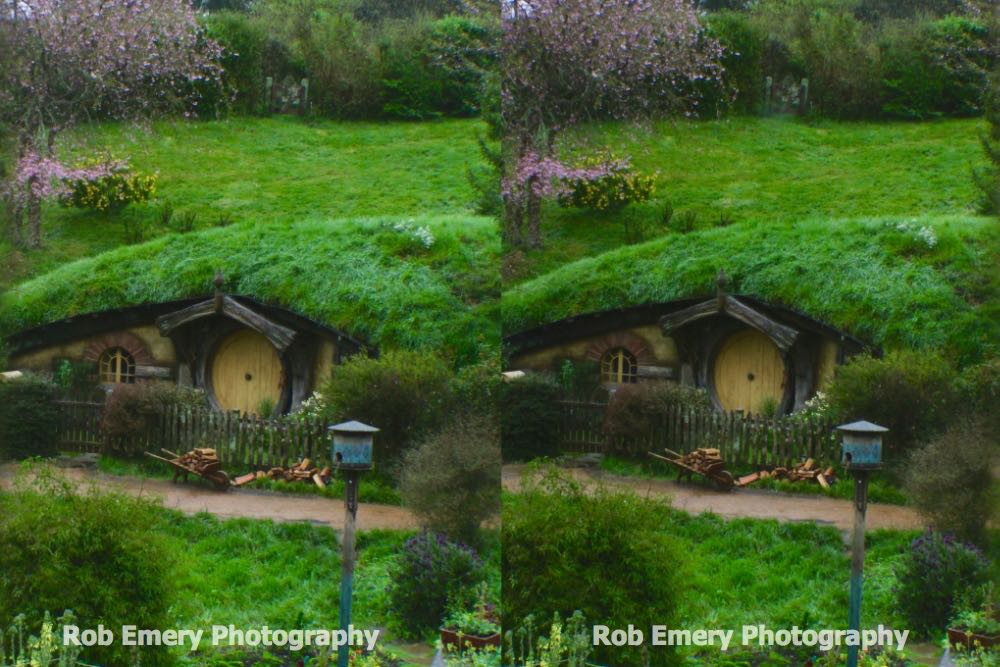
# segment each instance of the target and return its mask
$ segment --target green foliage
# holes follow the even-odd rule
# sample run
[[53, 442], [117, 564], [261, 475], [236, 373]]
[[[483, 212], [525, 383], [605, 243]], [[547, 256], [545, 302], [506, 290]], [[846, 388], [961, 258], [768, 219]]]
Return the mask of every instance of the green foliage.
[[624, 385], [611, 396], [605, 414], [603, 430], [612, 440], [615, 447], [626, 453], [639, 454], [631, 446], [634, 439], [641, 438], [653, 430], [667, 411], [676, 407], [700, 410], [712, 410], [711, 400], [704, 389], [685, 386], [674, 382], [653, 381]]
[[767, 41], [766, 31], [752, 22], [745, 13], [734, 11], [726, 11], [708, 15], [707, 24], [709, 33], [718, 40], [724, 51], [721, 61], [723, 72], [721, 82], [714, 82], [712, 87], [704, 96], [702, 107], [716, 111], [730, 111], [742, 114], [753, 114], [762, 110], [765, 77], [764, 58]]
[[492, 262], [499, 249], [491, 221], [473, 218], [448, 218], [426, 221], [436, 238], [430, 253], [400, 257], [391, 253], [396, 232], [382, 230], [381, 220], [315, 221], [286, 225], [246, 222], [180, 236], [169, 236], [139, 246], [123, 248], [69, 264], [0, 296], [0, 331], [11, 332], [78, 313], [210, 294], [214, 272], [223, 270], [227, 291], [282, 305], [347, 332], [373, 345], [434, 349], [463, 364], [478, 360], [481, 349], [495, 349], [499, 339], [494, 310], [499, 280]]
[[156, 189], [157, 176], [134, 172], [127, 161], [116, 160], [106, 153], [77, 164], [76, 167], [83, 169], [106, 166], [107, 174], [70, 180], [67, 184], [68, 193], [59, 199], [63, 205], [81, 209], [88, 209], [103, 213], [119, 211], [130, 204], [148, 202], [155, 193]]
[[833, 413], [840, 424], [864, 419], [890, 429], [883, 439], [884, 459], [897, 459], [940, 432], [952, 421], [958, 408], [955, 372], [941, 357], [930, 352], [895, 351], [880, 359], [866, 355], [853, 358], [846, 365], [838, 367], [834, 378], [827, 391]]
[[[60, 638], [62, 626], [77, 624], [73, 612], [67, 609], [54, 623], [48, 612], [44, 615], [39, 634], [27, 636], [24, 617], [20, 615], [16, 618], [6, 633], [0, 627], [0, 667], [32, 667], [36, 666], [75, 667], [81, 663], [77, 661], [82, 648], [71, 645], [64, 645]], [[8, 647], [11, 651], [9, 656], [5, 651]]]
[[381, 431], [376, 437], [374, 454], [377, 462], [396, 464], [406, 449], [419, 439], [445, 423], [450, 402], [450, 371], [441, 359], [433, 353], [398, 350], [391, 350], [376, 359], [357, 354], [337, 368], [321, 391], [328, 405], [323, 416], [332, 423], [345, 420], [357, 420], [378, 427]]
[[155, 434], [159, 416], [163, 410], [169, 406], [192, 409], [207, 407], [205, 396], [201, 390], [197, 390], [167, 382], [152, 382], [150, 383], [122, 384], [116, 385], [106, 400], [101, 417], [101, 432], [112, 446], [117, 440], [125, 440], [131, 438], [148, 438]]
[[314, 101], [314, 108], [326, 115], [336, 118], [372, 118], [381, 115], [381, 83], [374, 45], [370, 44], [369, 30], [347, 12], [318, 12], [303, 29], [297, 48], [311, 84], [310, 91]]
[[[522, 481], [522, 492], [505, 499], [502, 522], [503, 545], [501, 570], [504, 578], [503, 626], [518, 627], [530, 615], [543, 619], [557, 613], [567, 616], [579, 609], [589, 622], [621, 629], [630, 623], [643, 628], [661, 623], [674, 628], [685, 593], [685, 557], [679, 541], [659, 529], [666, 506], [657, 501], [606, 489], [586, 490], [564, 475], [551, 471]], [[678, 663], [675, 652], [659, 648], [646, 654], [640, 647], [595, 648], [594, 661], [626, 665], [662, 665]]]
[[605, 172], [598, 176], [590, 176], [571, 179], [566, 183], [567, 192], [557, 197], [561, 206], [582, 208], [598, 211], [619, 211], [630, 203], [647, 201], [655, 192], [655, 178], [651, 176], [632, 172], [630, 161], [616, 156], [608, 150], [579, 160], [574, 164], [575, 168], [585, 170], [601, 169]]
[[997, 59], [997, 49], [993, 44], [994, 37], [986, 26], [971, 19], [954, 16], [926, 23], [901, 23], [888, 35], [883, 54], [884, 114], [914, 120], [938, 115], [973, 116], [982, 113], [989, 70]]
[[548, 375], [529, 373], [525, 377], [502, 383], [499, 394], [499, 408], [501, 421], [502, 455], [504, 461], [527, 460], [539, 457], [558, 455], [559, 451], [559, 431], [561, 420], [561, 410], [557, 403], [561, 396], [561, 390], [558, 384]]
[[451, 422], [403, 454], [400, 479], [400, 491], [405, 504], [420, 517], [425, 528], [454, 539], [477, 544], [480, 525], [496, 513], [500, 506], [500, 435], [494, 422], [487, 417], [468, 417]]
[[501, 369], [499, 355], [485, 349], [478, 362], [460, 368], [454, 375], [451, 382], [451, 389], [454, 413], [476, 417], [495, 419], [498, 414], [498, 399], [501, 388]]
[[900, 610], [907, 618], [911, 628], [919, 633], [935, 633], [943, 629], [952, 615], [959, 600], [968, 601], [990, 578], [988, 562], [980, 551], [943, 533], [929, 532], [913, 542], [903, 561], [898, 565], [896, 594]]
[[1000, 414], [995, 407], [1000, 404], [1000, 357], [995, 357], [980, 364], [968, 367], [963, 372], [958, 382], [964, 408], [983, 422], [987, 429], [996, 432], [1000, 431]]
[[554, 615], [551, 625], [547, 628], [543, 627], [536, 628], [534, 616], [528, 615], [516, 629], [509, 630], [504, 634], [503, 652], [505, 664], [521, 667], [542, 667], [546, 665], [564, 665], [564, 667], [585, 667], [592, 650], [591, 627], [587, 625], [581, 612], [577, 610], [564, 622], [558, 613]]
[[981, 135], [981, 142], [984, 154], [990, 165], [974, 171], [974, 181], [982, 193], [981, 209], [985, 212], [1000, 216], [1000, 64], [998, 64], [991, 76], [985, 103], [986, 111], [987, 129]]
[[55, 404], [58, 393], [57, 387], [49, 381], [33, 375], [28, 375], [22, 379], [10, 382], [0, 382], [0, 460], [8, 458], [18, 459], [36, 456], [51, 457], [57, 454], [60, 413]]
[[582, 361], [565, 358], [556, 367], [558, 374], [558, 379], [563, 395], [572, 400], [603, 400], [608, 392], [601, 383], [600, 362], [588, 360]]
[[[178, 554], [159, 532], [163, 524], [159, 509], [153, 502], [119, 493], [80, 492], [47, 469], [29, 470], [14, 492], [0, 495], [0, 568], [5, 574], [0, 580], [0, 619], [10, 619], [23, 612], [29, 626], [41, 624], [47, 609], [73, 609], [81, 627], [96, 627], [99, 622], [114, 629], [130, 623], [142, 628], [168, 628], [176, 620], [171, 610], [175, 589], [173, 570]], [[130, 664], [130, 649], [115, 641], [113, 646], [86, 648], [85, 659], [105, 664]], [[166, 647], [145, 647], [142, 657], [144, 666], [170, 665], [174, 663]]]
[[97, 383], [96, 370], [96, 364], [92, 362], [67, 359], [60, 359], [57, 364], [53, 376], [53, 381], [63, 396], [77, 396], [85, 398], [92, 398], [95, 393], [100, 390]]
[[407, 541], [392, 567], [390, 574], [392, 582], [388, 595], [395, 618], [405, 633], [414, 636], [420, 636], [439, 627], [449, 605], [471, 605], [474, 600], [476, 587], [486, 579], [482, 561], [473, 549], [460, 543], [448, 541], [444, 536], [423, 532]]
[[266, 112], [268, 104], [265, 88], [265, 60], [268, 49], [268, 31], [258, 22], [253, 21], [248, 14], [237, 11], [220, 11], [206, 15], [202, 20], [207, 36], [216, 41], [224, 50], [220, 63], [223, 68], [223, 87], [232, 99], [232, 110], [244, 114], [260, 114]]
[[906, 490], [914, 505], [933, 529], [954, 534], [961, 539], [977, 543], [986, 542], [986, 527], [996, 512], [997, 503], [1000, 499], [992, 471], [992, 462], [996, 432], [988, 430], [983, 424], [966, 419], [962, 419], [948, 428], [945, 432], [914, 453], [908, 462], [906, 473]]

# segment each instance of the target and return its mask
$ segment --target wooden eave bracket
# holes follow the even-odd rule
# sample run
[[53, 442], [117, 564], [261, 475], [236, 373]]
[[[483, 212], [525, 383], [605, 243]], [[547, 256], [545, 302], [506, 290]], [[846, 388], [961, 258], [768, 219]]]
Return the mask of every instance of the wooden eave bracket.
[[726, 314], [760, 331], [772, 339], [783, 353], [787, 353], [797, 340], [800, 332], [793, 328], [780, 323], [763, 313], [743, 303], [736, 298], [728, 295], [721, 295], [717, 297], [661, 317], [659, 323], [666, 334], [671, 335], [679, 329], [700, 319], [719, 314]]
[[280, 351], [284, 352], [292, 343], [296, 335], [295, 331], [275, 322], [228, 296], [222, 296], [220, 310], [218, 297], [201, 302], [175, 312], [156, 318], [156, 324], [162, 336], [168, 337], [179, 328], [200, 319], [214, 315], [220, 314], [234, 320], [263, 335]]

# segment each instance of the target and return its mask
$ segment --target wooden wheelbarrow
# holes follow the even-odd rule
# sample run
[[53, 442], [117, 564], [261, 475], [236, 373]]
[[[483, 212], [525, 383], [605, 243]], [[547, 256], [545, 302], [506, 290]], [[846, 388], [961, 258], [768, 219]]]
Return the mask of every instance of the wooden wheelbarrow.
[[228, 490], [232, 485], [232, 481], [225, 471], [221, 470], [221, 462], [216, 458], [214, 450], [206, 449], [196, 449], [183, 455], [179, 455], [166, 449], [161, 450], [174, 458], [170, 459], [148, 452], [144, 452], [148, 456], [163, 461], [175, 469], [172, 481], [177, 482], [182, 476], [186, 483], [190, 474], [196, 475], [211, 482], [217, 490]]
[[652, 452], [648, 453], [655, 458], [668, 462], [678, 469], [678, 481], [685, 478], [690, 482], [695, 474], [713, 481], [720, 490], [729, 491], [734, 487], [735, 483], [733, 476], [725, 468], [725, 464], [717, 449], [697, 449], [688, 454], [683, 455], [665, 448], [666, 453], [671, 456], [663, 456]]

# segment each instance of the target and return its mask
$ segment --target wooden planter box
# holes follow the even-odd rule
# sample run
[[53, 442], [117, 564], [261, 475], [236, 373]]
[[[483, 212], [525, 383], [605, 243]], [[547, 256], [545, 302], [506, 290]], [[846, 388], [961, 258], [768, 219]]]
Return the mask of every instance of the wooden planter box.
[[1000, 645], [1000, 634], [994, 635], [985, 635], [972, 633], [959, 629], [953, 629], [949, 628], [947, 631], [948, 641], [950, 645], [971, 648], [977, 643], [984, 648]]
[[481, 636], [464, 634], [460, 635], [457, 631], [445, 628], [441, 628], [441, 640], [443, 648], [447, 650], [453, 647], [456, 649], [468, 648], [481, 649], [492, 646], [499, 647], [501, 644], [501, 634], [498, 632], [488, 636]]

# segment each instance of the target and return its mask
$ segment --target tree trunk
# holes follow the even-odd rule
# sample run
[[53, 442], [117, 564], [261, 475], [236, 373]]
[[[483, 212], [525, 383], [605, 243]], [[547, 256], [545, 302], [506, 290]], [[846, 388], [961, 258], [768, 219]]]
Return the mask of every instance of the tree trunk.
[[27, 213], [28, 233], [27, 248], [41, 248], [42, 203], [40, 198], [36, 195], [34, 185], [37, 178], [31, 178], [26, 186], [28, 190], [25, 208]]
[[11, 198], [9, 206], [10, 214], [10, 219], [12, 230], [12, 238], [15, 246], [23, 246], [24, 243], [23, 228], [24, 213], [23, 206], [15, 196]]
[[516, 194], [512, 194], [504, 198], [505, 215], [504, 216], [504, 228], [508, 243], [513, 246], [519, 246], [522, 242], [523, 214], [523, 203], [521, 197]]
[[542, 246], [541, 231], [541, 198], [534, 186], [534, 178], [528, 184], [525, 192], [526, 204], [526, 213], [528, 224], [529, 245], [533, 248], [539, 248]]

